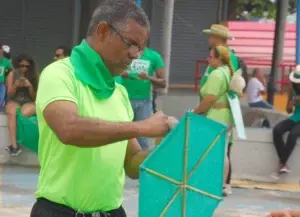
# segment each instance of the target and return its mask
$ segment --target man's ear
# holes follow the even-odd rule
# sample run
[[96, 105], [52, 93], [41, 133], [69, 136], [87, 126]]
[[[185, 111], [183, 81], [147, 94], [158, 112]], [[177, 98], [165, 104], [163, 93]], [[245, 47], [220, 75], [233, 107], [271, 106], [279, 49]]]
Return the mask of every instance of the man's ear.
[[109, 33], [110, 35], [110, 30], [109, 26], [106, 22], [102, 22], [101, 24], [100, 22], [96, 28], [96, 31], [95, 32], [97, 36], [98, 39], [102, 41], [108, 36]]

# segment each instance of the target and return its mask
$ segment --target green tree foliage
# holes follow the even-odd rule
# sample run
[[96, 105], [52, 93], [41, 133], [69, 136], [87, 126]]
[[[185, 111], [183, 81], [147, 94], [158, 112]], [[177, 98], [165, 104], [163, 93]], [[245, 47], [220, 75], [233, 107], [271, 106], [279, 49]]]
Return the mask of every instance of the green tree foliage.
[[[229, 5], [235, 6], [235, 11], [230, 11], [229, 12], [231, 18], [233, 14], [237, 15], [241, 15], [243, 11], [247, 11], [251, 16], [256, 17], [263, 17], [265, 16], [265, 12], [268, 12], [267, 15], [268, 18], [275, 18], [276, 14], [276, 4], [268, 0], [229, 0]], [[290, 13], [291, 13], [295, 12], [296, 4], [296, 0], [289, 0], [290, 9]], [[234, 9], [230, 8], [230, 10]]]

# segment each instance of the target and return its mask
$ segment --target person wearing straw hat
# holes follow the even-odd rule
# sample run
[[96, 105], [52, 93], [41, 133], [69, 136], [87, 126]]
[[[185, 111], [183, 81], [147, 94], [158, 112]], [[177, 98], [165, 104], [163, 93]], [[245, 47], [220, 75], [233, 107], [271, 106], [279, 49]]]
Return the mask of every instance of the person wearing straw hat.
[[[273, 130], [273, 140], [276, 151], [279, 158], [279, 170], [270, 176], [275, 179], [279, 179], [281, 175], [290, 172], [287, 163], [297, 142], [297, 140], [300, 136], [300, 65], [297, 65], [295, 70], [290, 74], [289, 78], [292, 84], [292, 101], [288, 102], [287, 109], [290, 113], [292, 113], [288, 119], [282, 121], [275, 126]], [[283, 139], [283, 135], [287, 132], [290, 132], [285, 143]]]
[[[233, 39], [232, 35], [230, 34], [229, 29], [225, 25], [219, 24], [214, 24], [209, 28], [211, 29], [204, 29], [202, 32], [208, 36], [208, 41], [209, 49], [216, 47], [218, 45], [222, 45], [227, 47], [230, 52], [230, 58], [232, 66], [234, 71], [237, 71], [239, 67], [238, 60], [237, 56], [235, 54], [227, 45], [227, 40], [229, 39]], [[215, 69], [211, 66], [208, 66], [208, 67], [205, 72], [200, 81], [200, 88], [205, 82], [207, 78], [207, 76]]]
[[[238, 70], [239, 68], [239, 62], [237, 57], [233, 51], [227, 46], [227, 40], [230, 39], [234, 39], [229, 31], [228, 27], [222, 24], [214, 24], [208, 29], [204, 29], [202, 32], [208, 36], [208, 41], [209, 49], [211, 49], [219, 45], [223, 45], [224, 46], [228, 49], [231, 63], [234, 72]], [[229, 171], [228, 176], [226, 180], [226, 185], [224, 191], [226, 191], [227, 196], [228, 195], [232, 194], [231, 185], [230, 187], [232, 169], [231, 168], [231, 162], [229, 157]], [[208, 77], [214, 69], [210, 64], [207, 68], [200, 81], [200, 89], [206, 82], [208, 78]], [[230, 140], [230, 141], [228, 145], [228, 157], [230, 156], [230, 152], [233, 139], [231, 135]]]

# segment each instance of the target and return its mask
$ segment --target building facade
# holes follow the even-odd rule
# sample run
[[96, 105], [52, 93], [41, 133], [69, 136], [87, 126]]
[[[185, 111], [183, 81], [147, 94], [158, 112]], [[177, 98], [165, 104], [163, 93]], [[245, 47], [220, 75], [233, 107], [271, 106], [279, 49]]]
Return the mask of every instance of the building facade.
[[[72, 46], [80, 42], [81, 39], [85, 37], [87, 26], [92, 13], [99, 0], [50, 0], [46, 1], [36, 0], [11, 0], [1, 4], [0, 23], [0, 43], [10, 45], [13, 55], [17, 54], [21, 52], [26, 52], [34, 56], [41, 70], [46, 65], [52, 61], [53, 56], [55, 49], [58, 45], [63, 45]], [[213, 23], [217, 22], [221, 19], [225, 0], [176, 0], [174, 7], [171, 62], [170, 75], [170, 84], [190, 84], [194, 83], [195, 63], [197, 59], [205, 59], [208, 52], [207, 41], [206, 37], [202, 34], [202, 29], [207, 28]], [[163, 22], [165, 6], [165, 0], [142, 0], [142, 6], [150, 18], [151, 24], [151, 34], [149, 46], [155, 49], [163, 55], [162, 45], [163, 35]]]

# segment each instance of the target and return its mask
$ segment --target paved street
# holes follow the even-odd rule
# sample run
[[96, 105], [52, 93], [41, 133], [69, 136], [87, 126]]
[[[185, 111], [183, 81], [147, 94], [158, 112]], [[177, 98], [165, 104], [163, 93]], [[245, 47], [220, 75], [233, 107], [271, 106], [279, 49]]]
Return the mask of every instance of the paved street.
[[[291, 193], [272, 191], [251, 190], [241, 189], [234, 189], [234, 194], [226, 199], [220, 204], [215, 216], [216, 217], [236, 217], [240, 216], [245, 217], [264, 216], [269, 211], [275, 209], [283, 209], [287, 208], [300, 209], [300, 194], [296, 193]], [[28, 217], [30, 212], [30, 207], [34, 201], [34, 193], [38, 176], [38, 169], [13, 167], [6, 167], [1, 169], [0, 184], [1, 189], [0, 196], [0, 217]], [[124, 205], [129, 217], [136, 217], [138, 197], [137, 182], [128, 179], [124, 194]]]

